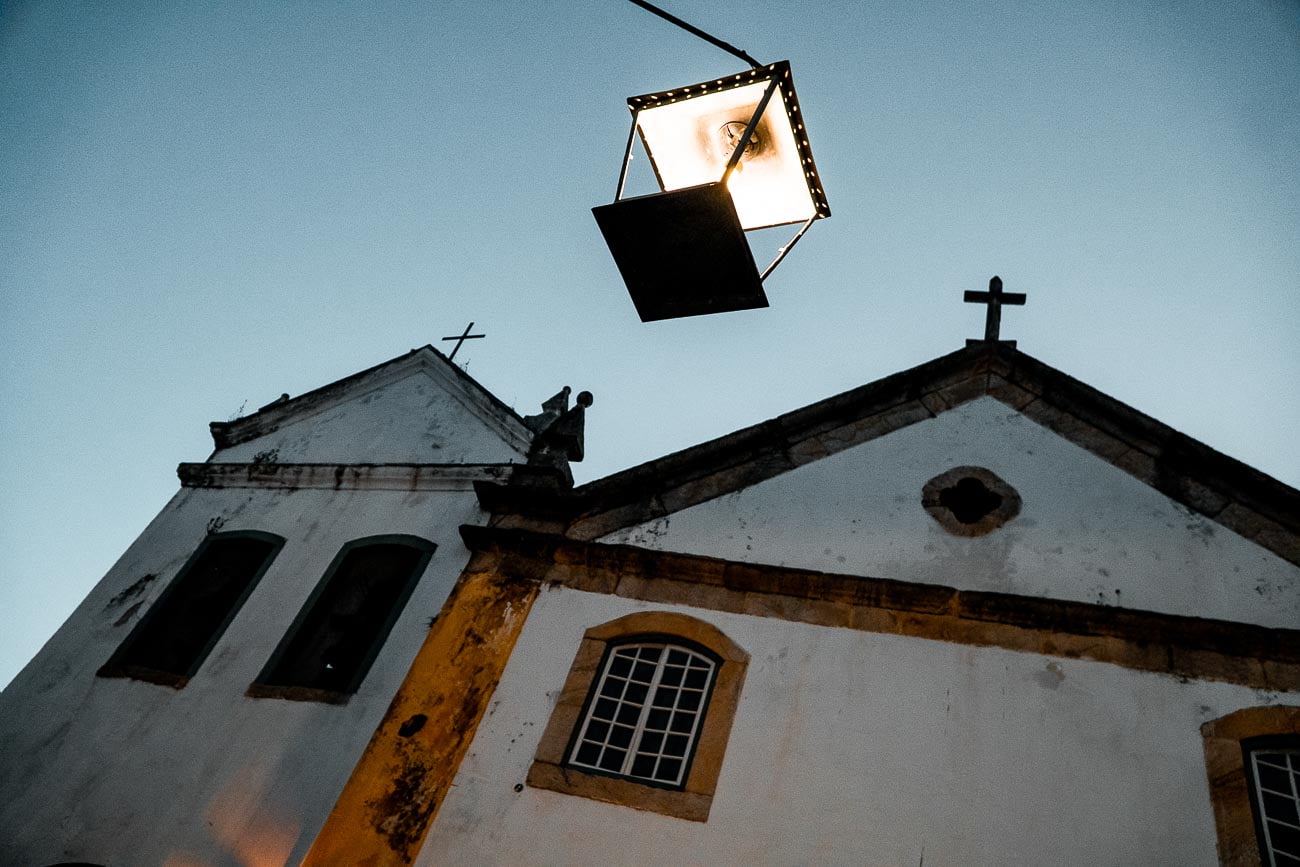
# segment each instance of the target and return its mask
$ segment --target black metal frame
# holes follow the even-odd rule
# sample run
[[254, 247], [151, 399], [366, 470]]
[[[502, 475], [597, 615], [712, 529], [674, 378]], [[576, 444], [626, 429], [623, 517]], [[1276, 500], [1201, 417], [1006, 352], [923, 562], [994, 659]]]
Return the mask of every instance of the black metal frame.
[[[776, 256], [769, 265], [760, 272], [760, 284], [770, 275], [816, 220], [830, 216], [830, 209], [820, 183], [807, 141], [802, 135], [803, 127], [787, 60], [765, 66], [755, 64], [749, 72], [673, 90], [628, 98], [628, 105], [632, 118], [616, 188], [615, 202], [623, 201], [627, 177], [639, 128], [639, 115], [642, 110], [670, 104], [691, 98], [750, 85], [768, 78], [769, 84], [731, 155], [719, 183], [724, 184], [736, 168], [774, 94], [780, 88], [796, 140], [796, 146], [814, 204], [814, 215], [802, 224], [790, 241], [780, 247]], [[666, 191], [663, 179], [642, 132], [642, 143], [661, 190]], [[667, 17], [665, 13], [637, 0], [630, 1]], [[753, 63], [752, 59], [745, 55], [746, 60]]]

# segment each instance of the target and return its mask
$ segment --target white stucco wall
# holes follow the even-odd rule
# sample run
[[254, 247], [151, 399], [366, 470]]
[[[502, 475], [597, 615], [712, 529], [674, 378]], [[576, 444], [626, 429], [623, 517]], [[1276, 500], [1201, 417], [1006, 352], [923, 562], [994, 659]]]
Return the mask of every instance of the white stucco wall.
[[520, 423], [497, 424], [498, 431], [484, 421], [500, 411], [490, 406], [486, 398], [456, 384], [437, 380], [428, 366], [407, 366], [400, 377], [359, 391], [344, 402], [322, 407], [320, 411], [292, 421], [265, 435], [215, 452], [211, 460], [218, 462], [250, 462], [260, 453], [274, 452], [273, 461], [284, 463], [487, 463], [521, 461], [528, 445], [522, 438], [512, 446], [501, 437], [500, 427], [525, 434]]
[[[644, 603], [570, 590], [550, 589], [541, 595], [529, 617], [484, 720], [416, 862], [421, 864], [818, 864], [977, 867], [981, 865], [1214, 865], [1216, 841], [1198, 725], [1242, 707], [1277, 702], [1278, 696], [1226, 684], [1190, 682], [1103, 664]], [[752, 654], [709, 821], [698, 823], [527, 787], [518, 793], [584, 630], [627, 613], [651, 608], [679, 611], [713, 623]]]
[[[379, 721], [468, 556], [456, 528], [484, 520], [467, 482], [457, 491], [416, 491], [183, 489], [130, 548], [39, 655], [0, 696], [0, 864], [40, 865], [72, 859], [105, 864], [280, 865], [302, 858]], [[357, 694], [344, 706], [244, 696], [341, 545], [360, 536], [409, 532], [439, 546]], [[285, 536], [286, 544], [193, 678], [183, 689], [94, 675], [136, 623], [139, 613], [117, 626], [134, 600], [115, 606], [109, 600], [145, 574], [159, 574], [143, 598], [151, 603], [194, 550], [214, 520], [225, 530], [254, 529]]]
[[[1300, 629], [1300, 568], [1188, 509], [994, 399], [986, 397], [734, 493], [600, 539], [735, 560], [1087, 602]], [[961, 464], [990, 468], [1020, 493], [1024, 503], [1019, 517], [987, 536], [971, 539], [948, 534], [921, 506], [921, 488], [932, 477]]]

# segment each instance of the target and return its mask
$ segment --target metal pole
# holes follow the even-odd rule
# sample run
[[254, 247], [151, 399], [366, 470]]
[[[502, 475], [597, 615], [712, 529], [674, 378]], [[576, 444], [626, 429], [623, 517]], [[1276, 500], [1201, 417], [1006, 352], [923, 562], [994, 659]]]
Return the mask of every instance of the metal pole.
[[630, 163], [632, 159], [639, 108], [632, 112], [632, 122], [628, 137], [622, 166], [619, 177], [616, 194], [615, 201], [620, 201], [623, 194]]
[[653, 13], [692, 34], [722, 49], [743, 60], [755, 68], [761, 68], [762, 64], [742, 50], [703, 31], [644, 0], [629, 0], [634, 4]]
[[779, 83], [777, 78], [773, 77], [745, 130], [732, 153], [721, 180], [724, 185], [738, 164], [761, 117]]
[[807, 220], [791, 240], [784, 246], [779, 249], [777, 257], [773, 261], [762, 273], [759, 278], [760, 284], [764, 281], [783, 259], [789, 251], [803, 236], [817, 218], [816, 214]]

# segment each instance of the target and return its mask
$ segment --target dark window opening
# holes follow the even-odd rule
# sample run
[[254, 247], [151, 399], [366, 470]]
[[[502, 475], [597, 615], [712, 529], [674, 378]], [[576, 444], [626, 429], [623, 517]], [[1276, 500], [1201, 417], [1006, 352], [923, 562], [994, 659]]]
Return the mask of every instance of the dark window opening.
[[1003, 497], [992, 491], [980, 480], [973, 477], [966, 477], [961, 479], [954, 485], [939, 491], [939, 504], [950, 510], [955, 518], [963, 524], [975, 524], [1000, 507], [1003, 501]]
[[412, 536], [380, 536], [350, 542], [340, 551], [257, 680], [249, 689], [249, 695], [307, 700], [345, 701], [360, 685], [434, 551], [434, 544]]
[[203, 662], [284, 543], [282, 538], [264, 533], [242, 531], [209, 535], [98, 674], [107, 677], [130, 677], [182, 688]]

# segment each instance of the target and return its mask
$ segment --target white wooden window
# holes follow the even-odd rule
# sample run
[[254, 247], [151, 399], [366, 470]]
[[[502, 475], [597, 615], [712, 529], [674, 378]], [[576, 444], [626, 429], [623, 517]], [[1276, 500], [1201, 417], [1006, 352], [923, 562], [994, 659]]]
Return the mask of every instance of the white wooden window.
[[1300, 867], [1300, 747], [1262, 747], [1250, 751], [1249, 762], [1254, 790], [1256, 812], [1260, 831], [1263, 861], [1274, 867]]
[[587, 702], [587, 707], [571, 749], [568, 764], [627, 778], [670, 786], [680, 786], [684, 781], [717, 665], [713, 659], [686, 647], [660, 641], [615, 645], [605, 657], [604, 667]]

